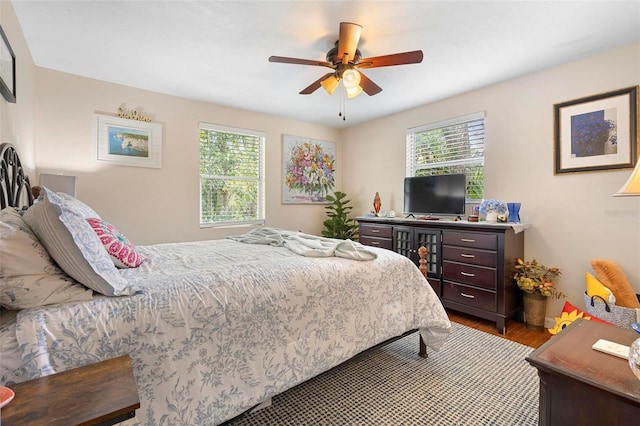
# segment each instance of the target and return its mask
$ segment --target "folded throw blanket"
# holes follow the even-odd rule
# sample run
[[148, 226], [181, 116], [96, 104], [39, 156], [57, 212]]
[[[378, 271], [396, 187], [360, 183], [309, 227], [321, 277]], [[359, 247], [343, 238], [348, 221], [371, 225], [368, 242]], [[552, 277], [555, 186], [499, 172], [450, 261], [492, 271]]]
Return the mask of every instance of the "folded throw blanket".
[[284, 247], [299, 255], [309, 257], [338, 257], [362, 261], [375, 259], [378, 255], [374, 252], [367, 249], [363, 245], [351, 240], [346, 240], [334, 239], [279, 229], [266, 227], [260, 227], [241, 235], [227, 237], [227, 238], [244, 243], [255, 244], [260, 244]]

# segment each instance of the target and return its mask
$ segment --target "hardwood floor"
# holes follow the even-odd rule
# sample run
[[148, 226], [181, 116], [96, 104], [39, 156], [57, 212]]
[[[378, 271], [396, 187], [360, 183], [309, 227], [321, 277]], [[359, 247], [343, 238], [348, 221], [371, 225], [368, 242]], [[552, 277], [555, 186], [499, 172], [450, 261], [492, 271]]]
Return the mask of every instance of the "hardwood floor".
[[537, 348], [547, 341], [552, 336], [547, 330], [537, 331], [528, 329], [525, 324], [514, 320], [507, 321], [507, 333], [503, 335], [499, 333], [495, 326], [495, 322], [475, 317], [451, 310], [446, 310], [451, 321], [502, 337], [529, 346], [533, 348]]

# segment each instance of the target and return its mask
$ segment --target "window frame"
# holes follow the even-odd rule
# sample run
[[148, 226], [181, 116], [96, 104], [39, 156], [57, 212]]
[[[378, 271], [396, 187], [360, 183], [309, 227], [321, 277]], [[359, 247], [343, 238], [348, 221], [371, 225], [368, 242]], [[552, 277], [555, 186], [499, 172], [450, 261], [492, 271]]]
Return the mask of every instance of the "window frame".
[[200, 132], [204, 130], [214, 132], [246, 136], [255, 137], [259, 139], [258, 178], [248, 177], [229, 176], [215, 175], [207, 176], [207, 178], [229, 179], [254, 181], [258, 182], [258, 191], [257, 198], [258, 206], [256, 212], [257, 219], [253, 220], [230, 220], [211, 222], [203, 222], [202, 214], [203, 210], [202, 187], [203, 174], [199, 173], [199, 218], [200, 228], [228, 227], [254, 225], [263, 226], [266, 221], [265, 165], [266, 141], [266, 132], [257, 130], [245, 129], [221, 125], [205, 122], [200, 122], [198, 130], [198, 157], [199, 170], [202, 164], [202, 160], [200, 152]]
[[[434, 169], [446, 166], [470, 164], [480, 164], [482, 167], [482, 191], [484, 194], [485, 179], [484, 174], [486, 139], [486, 114], [484, 110], [478, 112], [469, 114], [414, 127], [406, 130], [406, 176], [416, 176], [416, 171]], [[415, 163], [416, 157], [416, 153], [415, 134], [432, 130], [442, 129], [460, 124], [469, 123], [482, 120], [483, 127], [482, 134], [482, 157], [472, 157], [441, 162], [426, 163], [418, 165]], [[474, 204], [478, 203], [482, 200], [482, 196], [478, 198], [470, 198], [465, 195], [466, 204]], [[467, 187], [469, 184], [469, 180], [467, 175]]]

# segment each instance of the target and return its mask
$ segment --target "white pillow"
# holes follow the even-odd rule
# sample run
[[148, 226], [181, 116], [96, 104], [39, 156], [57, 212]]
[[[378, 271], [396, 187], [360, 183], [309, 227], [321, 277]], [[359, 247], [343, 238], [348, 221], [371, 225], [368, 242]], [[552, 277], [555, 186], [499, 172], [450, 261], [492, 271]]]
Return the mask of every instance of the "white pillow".
[[89, 213], [93, 217], [98, 217], [92, 209], [76, 199], [68, 196], [62, 196], [43, 187], [37, 203], [30, 207], [24, 215], [24, 220], [33, 230], [50, 255], [65, 272], [79, 282], [99, 293], [109, 296], [129, 295], [134, 292], [129, 286], [125, 278], [121, 276], [93, 230], [86, 220], [85, 214]]
[[0, 211], [0, 272], [0, 305], [9, 309], [22, 309], [52, 304], [76, 301], [89, 300], [93, 298], [93, 291], [77, 283], [61, 271], [54, 263], [46, 251], [18, 212], [10, 207]]
[[89, 218], [100, 218], [100, 216], [90, 207], [81, 201], [70, 195], [62, 192], [55, 193], [47, 188], [48, 192], [56, 194], [68, 208], [83, 217], [84, 219]]

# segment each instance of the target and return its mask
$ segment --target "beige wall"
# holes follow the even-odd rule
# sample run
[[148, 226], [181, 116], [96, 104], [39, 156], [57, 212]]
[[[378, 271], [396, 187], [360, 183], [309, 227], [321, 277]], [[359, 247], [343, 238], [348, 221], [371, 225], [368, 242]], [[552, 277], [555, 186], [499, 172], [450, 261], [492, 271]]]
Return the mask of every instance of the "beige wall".
[[34, 126], [35, 121], [34, 112], [34, 77], [35, 67], [21, 29], [11, 3], [7, 1], [0, 1], [0, 23], [16, 56], [16, 103], [9, 103], [0, 95], [0, 143], [10, 142], [18, 148], [23, 165], [32, 180], [35, 176], [35, 149]]
[[[71, 174], [78, 176], [78, 198], [87, 203], [137, 244], [212, 239], [245, 232], [248, 228], [199, 228], [199, 121], [266, 132], [266, 207], [267, 225], [320, 234], [325, 211], [321, 205], [286, 205], [281, 203], [281, 157], [282, 133], [336, 142], [338, 161], [338, 186], [340, 182], [341, 149], [338, 132], [333, 129], [278, 117], [199, 102], [63, 73], [47, 69], [37, 68], [36, 77], [37, 93], [36, 160], [39, 172], [49, 172]], [[131, 109], [141, 105], [145, 111], [154, 114], [154, 121], [163, 124], [163, 142], [162, 165], [160, 169], [118, 166], [96, 160], [96, 143], [93, 126], [95, 113], [114, 114], [123, 102]]]
[[[553, 126], [553, 104], [640, 84], [640, 44], [629, 46], [485, 88], [347, 129], [342, 134], [344, 158], [348, 158], [350, 166], [343, 173], [345, 193], [352, 194], [358, 214], [369, 211], [376, 190], [381, 194], [383, 210], [402, 211], [402, 184], [405, 173], [405, 136], [407, 128], [480, 111], [486, 111], [485, 194], [487, 198], [522, 202], [522, 217], [532, 224], [525, 237], [525, 256], [563, 269], [561, 288], [567, 292], [572, 303], [583, 306], [584, 273], [591, 270], [590, 259], [609, 258], [618, 261], [640, 294], [640, 197], [616, 198], [611, 197], [626, 180], [632, 170], [554, 175]], [[550, 304], [547, 316], [556, 316], [565, 301], [555, 301]]]
[[[631, 171], [590, 172], [556, 176], [553, 172], [553, 104], [640, 84], [640, 45], [636, 44], [360, 125], [341, 131], [267, 115], [197, 102], [34, 67], [10, 2], [0, 2], [0, 21], [18, 58], [18, 104], [9, 104], [0, 99], [0, 140], [16, 143], [29, 170], [72, 173], [78, 176], [78, 197], [88, 203], [138, 244], [218, 238], [242, 232], [244, 228], [200, 229], [198, 223], [198, 121], [262, 130], [267, 134], [267, 225], [320, 233], [324, 216], [323, 206], [281, 205], [281, 134], [291, 134], [338, 142], [338, 187], [353, 199], [358, 215], [370, 210], [375, 191], [380, 191], [384, 210], [402, 211], [402, 180], [405, 174], [405, 131], [409, 127], [486, 110], [486, 196], [523, 203], [522, 217], [533, 225], [526, 233], [525, 255], [563, 269], [561, 288], [568, 293], [570, 302], [581, 306], [585, 272], [590, 271], [590, 259], [609, 258], [618, 261], [640, 293], [640, 198], [616, 198], [610, 197], [624, 182]], [[96, 161], [93, 121], [93, 113], [114, 113], [122, 102], [131, 107], [142, 106], [163, 124], [163, 168], [157, 169], [114, 166]], [[564, 301], [552, 301], [547, 316], [554, 317]]]

